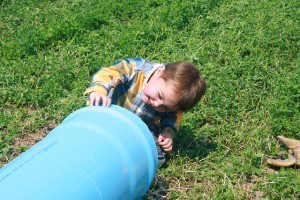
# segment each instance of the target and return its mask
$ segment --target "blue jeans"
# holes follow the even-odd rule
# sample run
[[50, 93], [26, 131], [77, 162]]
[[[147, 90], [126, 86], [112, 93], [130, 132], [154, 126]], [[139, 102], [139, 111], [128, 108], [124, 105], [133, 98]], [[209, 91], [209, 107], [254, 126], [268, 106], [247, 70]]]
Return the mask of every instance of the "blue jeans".
[[157, 140], [157, 136], [158, 138], [159, 133], [157, 133], [151, 132], [155, 141], [156, 145], [156, 147], [158, 155], [158, 168], [160, 168], [166, 161], [166, 154], [158, 143]]

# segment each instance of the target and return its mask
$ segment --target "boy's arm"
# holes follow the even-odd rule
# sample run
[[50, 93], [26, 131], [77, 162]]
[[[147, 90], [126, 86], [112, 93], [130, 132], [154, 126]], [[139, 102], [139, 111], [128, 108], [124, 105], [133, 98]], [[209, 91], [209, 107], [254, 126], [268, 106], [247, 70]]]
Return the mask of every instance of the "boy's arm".
[[174, 138], [179, 128], [182, 118], [182, 113], [180, 112], [174, 112], [166, 117], [162, 117], [160, 121], [162, 132], [162, 133], [165, 132], [169, 134]]
[[108, 67], [102, 68], [93, 76], [90, 87], [85, 90], [84, 94], [87, 95], [91, 93], [92, 92], [97, 92], [107, 96], [107, 95], [111, 88], [115, 87], [116, 85], [117, 84], [121, 82], [125, 83], [129, 80], [134, 76], [136, 67], [136, 63], [131, 61], [132, 60], [123, 60], [119, 62], [118, 62], [112, 66]]
[[179, 127], [180, 121], [181, 123], [182, 113], [173, 113], [173, 114], [167, 117], [161, 119], [161, 123], [162, 131], [158, 138], [158, 143], [162, 148], [164, 151], [169, 153], [172, 151], [173, 145], [173, 139]]

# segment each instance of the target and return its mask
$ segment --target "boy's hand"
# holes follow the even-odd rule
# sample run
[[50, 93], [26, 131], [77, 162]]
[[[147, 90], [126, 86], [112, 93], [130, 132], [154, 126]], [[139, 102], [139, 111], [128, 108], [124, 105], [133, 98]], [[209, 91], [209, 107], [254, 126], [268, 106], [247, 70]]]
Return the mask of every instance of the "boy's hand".
[[111, 99], [109, 97], [98, 92], [91, 92], [90, 95], [90, 106], [96, 105], [94, 106], [99, 106], [100, 103], [102, 103], [102, 106], [109, 107], [111, 103]]
[[162, 148], [165, 152], [170, 153], [172, 150], [173, 141], [172, 137], [169, 133], [165, 132], [164, 132], [162, 133], [158, 136], [157, 143], [158, 141], [158, 143]]

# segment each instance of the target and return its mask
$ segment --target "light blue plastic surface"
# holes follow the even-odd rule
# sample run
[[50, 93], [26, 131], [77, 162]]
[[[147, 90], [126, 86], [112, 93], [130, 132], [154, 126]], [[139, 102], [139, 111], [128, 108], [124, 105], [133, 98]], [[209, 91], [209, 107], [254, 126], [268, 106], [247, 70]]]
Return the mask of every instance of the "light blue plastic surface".
[[0, 200], [91, 200], [102, 199], [106, 200], [127, 199], [141, 199], [149, 188], [155, 175], [158, 163], [157, 158], [157, 152], [154, 140], [146, 125], [134, 114], [123, 108], [114, 105], [108, 108], [99, 106], [87, 107], [78, 110], [71, 114], [58, 126], [49, 133], [44, 139], [36, 144], [0, 170]]

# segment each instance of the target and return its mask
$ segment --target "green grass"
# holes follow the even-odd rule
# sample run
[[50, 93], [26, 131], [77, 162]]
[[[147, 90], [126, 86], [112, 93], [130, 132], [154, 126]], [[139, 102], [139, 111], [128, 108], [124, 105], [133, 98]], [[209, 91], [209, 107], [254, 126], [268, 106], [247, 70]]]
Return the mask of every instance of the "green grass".
[[1, 0], [0, 5], [0, 105], [0, 159], [2, 164], [6, 163], [29, 147], [28, 143], [19, 142], [33, 135], [44, 135], [57, 125], [71, 112], [85, 105], [85, 98], [82, 93], [89, 84], [91, 77], [101, 66], [108, 65], [119, 59], [129, 57], [141, 57], [162, 62], [185, 60], [196, 64], [208, 83], [208, 91], [199, 105], [184, 115], [182, 126], [175, 140], [176, 144], [167, 167], [160, 169], [146, 198], [153, 196], [170, 199], [300, 199], [300, 182], [299, 167], [281, 168], [272, 168], [266, 164], [266, 157], [282, 157], [282, 151], [287, 152], [286, 148], [279, 146], [275, 136], [280, 135], [300, 139], [300, 40], [299, 12], [300, 4], [298, 0], [275, 0], [269, 1], [241, 0], [237, 1], [221, 0], [174, 1], [159, 0], [133, 1], [59, 0], [45, 1], [29, 0], [25, 1]]

